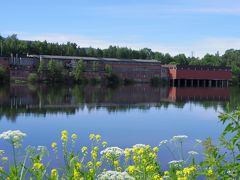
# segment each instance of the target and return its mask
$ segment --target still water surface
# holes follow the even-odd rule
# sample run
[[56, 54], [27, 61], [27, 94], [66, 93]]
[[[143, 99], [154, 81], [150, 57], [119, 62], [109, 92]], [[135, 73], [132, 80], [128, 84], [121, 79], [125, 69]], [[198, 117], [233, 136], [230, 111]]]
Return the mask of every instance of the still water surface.
[[[71, 133], [76, 132], [79, 136], [78, 145], [90, 145], [88, 139], [89, 133], [98, 133], [102, 135], [102, 138], [108, 142], [109, 146], [118, 146], [122, 148], [130, 147], [137, 143], [150, 144], [152, 147], [158, 145], [161, 140], [170, 138], [175, 135], [186, 135], [189, 137], [184, 146], [186, 152], [192, 149], [196, 139], [203, 139], [210, 137], [216, 142], [224, 127], [218, 120], [218, 116], [219, 112], [224, 112], [228, 107], [231, 111], [238, 105], [240, 92], [238, 88], [200, 88], [154, 87], [146, 84], [138, 85], [123, 86], [115, 88], [110, 88], [99, 86], [54, 86], [50, 87], [45, 85], [36, 86], [11, 84], [10, 86], [0, 88], [0, 132], [18, 129], [28, 134], [24, 141], [24, 148], [28, 145], [37, 146], [46, 146], [50, 149], [51, 142], [55, 141], [60, 144], [60, 132], [65, 129]], [[171, 155], [165, 148], [161, 148], [159, 155], [162, 162], [166, 163], [174, 158]], [[6, 149], [8, 154], [10, 146], [1, 140], [0, 149]], [[201, 147], [196, 149], [200, 151]]]

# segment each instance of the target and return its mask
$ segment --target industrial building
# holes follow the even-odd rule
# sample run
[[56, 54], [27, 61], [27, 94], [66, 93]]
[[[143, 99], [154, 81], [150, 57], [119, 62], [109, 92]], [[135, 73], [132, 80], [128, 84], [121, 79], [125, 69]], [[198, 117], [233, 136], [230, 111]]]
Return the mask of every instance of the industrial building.
[[87, 57], [63, 56], [43, 55], [28, 55], [28, 57], [23, 58], [19, 57], [15, 57], [7, 58], [0, 57], [0, 65], [6, 68], [10, 68], [10, 75], [15, 77], [19, 77], [26, 78], [28, 74], [33, 72], [37, 72], [37, 68], [40, 61], [42, 61], [46, 63], [50, 60], [55, 60], [61, 62], [65, 68], [70, 69], [76, 66], [77, 61], [82, 60], [85, 66], [84, 70], [83, 75], [86, 79], [99, 78], [104, 78], [107, 74], [106, 69], [107, 65], [111, 70], [111, 73], [116, 74], [120, 79], [132, 80], [136, 82], [150, 82], [152, 78], [157, 78], [167, 80], [169, 81], [170, 85], [175, 86], [219, 87], [224, 86], [228, 86], [229, 82], [232, 78], [231, 68], [227, 67], [211, 66], [200, 66], [178, 65], [162, 65], [160, 61], [154, 60], [130, 59], [103, 58]]

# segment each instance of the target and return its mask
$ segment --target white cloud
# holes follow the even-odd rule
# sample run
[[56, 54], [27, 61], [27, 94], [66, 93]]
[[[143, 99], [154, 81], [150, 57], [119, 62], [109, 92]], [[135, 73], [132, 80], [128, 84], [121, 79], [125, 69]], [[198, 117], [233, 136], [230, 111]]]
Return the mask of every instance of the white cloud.
[[218, 51], [221, 55], [228, 49], [232, 48], [239, 49], [240, 47], [240, 38], [228, 37], [224, 38], [214, 37], [206, 38], [201, 40], [197, 40], [193, 42], [185, 43], [163, 43], [139, 42], [130, 39], [126, 42], [127, 41], [120, 41], [106, 39], [92, 38], [84, 36], [73, 35], [59, 34], [37, 34], [19, 33], [18, 35], [19, 39], [28, 40], [38, 40], [42, 41], [47, 40], [48, 42], [52, 42], [65, 43], [70, 42], [77, 43], [81, 47], [85, 47], [106, 48], [110, 45], [114, 45], [122, 47], [128, 47], [133, 49], [150, 48], [154, 51], [159, 51], [165, 53], [169, 53], [172, 55], [176, 55], [182, 53], [186, 54], [186, 56], [190, 56], [192, 51], [195, 54], [193, 55], [201, 57], [207, 53], [214, 54]]
[[140, 17], [162, 15], [184, 14], [213, 14], [234, 15], [240, 15], [240, 10], [239, 6], [240, 4], [239, 2], [224, 4], [219, 3], [219, 5], [217, 2], [213, 3], [209, 2], [211, 3], [200, 4], [202, 5], [196, 4], [182, 4], [184, 5], [178, 4], [166, 5], [158, 3], [154, 4], [148, 3], [147, 4], [141, 3], [137, 4], [111, 5], [106, 5], [95, 7], [88, 7], [89, 11], [95, 11], [100, 13], [98, 14], [108, 14], [114, 16], [129, 16]]

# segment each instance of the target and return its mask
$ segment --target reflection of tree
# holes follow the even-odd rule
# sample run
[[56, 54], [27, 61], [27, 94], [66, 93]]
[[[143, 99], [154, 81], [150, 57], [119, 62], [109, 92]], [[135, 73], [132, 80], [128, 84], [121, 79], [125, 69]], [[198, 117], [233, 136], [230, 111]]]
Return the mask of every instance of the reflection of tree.
[[[0, 119], [5, 116], [5, 117], [13, 122], [20, 113], [24, 114], [45, 115], [48, 113], [59, 113], [74, 114], [76, 111], [85, 107], [89, 110], [104, 108], [109, 112], [114, 112], [119, 111], [124, 112], [133, 109], [148, 110], [152, 107], [159, 109], [168, 109], [170, 104], [176, 108], [184, 108], [185, 104], [190, 102], [195, 106], [200, 106], [206, 109], [213, 108], [216, 110], [220, 107], [225, 111], [227, 110], [227, 102], [215, 101], [206, 101], [208, 100], [200, 101], [186, 101], [188, 100], [174, 102], [162, 101], [167, 99], [167, 89], [162, 87], [152, 87], [146, 84], [140, 85], [122, 86], [113, 89], [111, 88], [101, 86], [83, 85], [68, 86], [62, 85], [20, 85], [12, 84], [9, 86], [0, 86]], [[240, 91], [238, 88], [231, 88], [231, 95], [229, 105], [229, 109], [232, 111], [239, 105], [240, 99], [239, 95]]]
[[232, 87], [231, 89], [231, 93], [230, 100], [228, 104], [225, 104], [222, 106], [224, 111], [226, 112], [228, 111], [232, 112], [238, 108], [236, 107], [240, 107], [240, 88], [238, 87]]

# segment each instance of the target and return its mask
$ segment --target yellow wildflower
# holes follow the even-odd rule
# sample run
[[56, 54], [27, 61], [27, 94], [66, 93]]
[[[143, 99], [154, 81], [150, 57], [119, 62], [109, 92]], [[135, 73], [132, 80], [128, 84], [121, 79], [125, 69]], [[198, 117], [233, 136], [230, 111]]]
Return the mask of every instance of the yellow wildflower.
[[0, 171], [3, 171], [3, 167], [0, 166]]
[[102, 141], [102, 146], [105, 147], [107, 146], [107, 142], [105, 140], [103, 143]]
[[183, 174], [182, 171], [178, 171], [180, 170], [176, 171], [176, 175], [179, 176], [181, 176]]
[[71, 137], [73, 140], [77, 139], [79, 137], [75, 134], [72, 134]]
[[109, 153], [107, 153], [105, 154], [106, 158], [111, 159], [111, 154]]
[[85, 146], [84, 147], [83, 146], [81, 150], [83, 154], [84, 153], [86, 152], [88, 148]]
[[64, 129], [61, 133], [62, 137], [61, 138], [62, 141], [67, 142], [68, 138], [68, 132], [65, 130]]
[[58, 177], [58, 173], [57, 169], [52, 169], [51, 172], [51, 178], [57, 178]]
[[90, 160], [88, 163], [89, 168], [90, 167], [94, 166], [93, 165], [93, 164]]
[[98, 142], [99, 141], [101, 140], [101, 135], [98, 134], [95, 136]]
[[143, 153], [144, 155], [144, 148], [140, 148], [138, 152], [138, 154], [142, 155]]
[[164, 176], [169, 176], [170, 175], [169, 171], [165, 171], [164, 174]]
[[128, 171], [131, 175], [132, 174], [136, 171], [136, 167], [134, 166], [130, 166], [128, 167]]
[[146, 145], [146, 147], [145, 147], [147, 150], [150, 149], [151, 146], [150, 145]]
[[76, 169], [81, 169], [82, 165], [81, 163], [77, 162], [75, 165]]
[[207, 176], [212, 176], [213, 175], [213, 171], [210, 167], [207, 172]]
[[122, 171], [122, 169], [119, 165], [116, 170], [120, 172]]
[[93, 140], [95, 138], [95, 134], [90, 134], [89, 137], [90, 140]]
[[94, 170], [93, 169], [89, 169], [89, 171], [92, 175], [94, 172]]
[[153, 180], [164, 180], [159, 174], [158, 175], [154, 175], [153, 178]]
[[99, 149], [100, 148], [96, 146], [93, 148], [94, 151], [98, 151]]
[[119, 166], [119, 161], [115, 161], [112, 163], [116, 166]]
[[103, 164], [99, 161], [97, 161], [96, 164], [97, 167], [99, 167]]
[[124, 151], [125, 156], [128, 157], [132, 154], [130, 154], [130, 149], [128, 148], [127, 147]]
[[51, 147], [54, 149], [58, 148], [57, 147], [57, 143], [56, 142], [52, 142]]
[[79, 179], [81, 175], [80, 174], [75, 168], [73, 174], [74, 179]]
[[65, 134], [62, 134], [61, 140], [64, 142], [67, 142], [68, 138], [69, 137]]
[[92, 158], [95, 160], [97, 157], [97, 153], [95, 151], [91, 151]]
[[137, 156], [133, 156], [133, 159], [136, 163], [138, 161], [138, 157]]
[[146, 168], [147, 173], [148, 172], [151, 172], [155, 170], [155, 167], [152, 165], [148, 165]]
[[60, 133], [63, 135], [69, 136], [68, 135], [68, 134], [67, 130], [64, 130]]
[[156, 154], [159, 150], [159, 148], [158, 147], [154, 147], [153, 150]]
[[196, 167], [195, 166], [191, 166], [190, 168], [189, 166], [189, 170], [192, 172], [196, 171]]
[[184, 176], [185, 177], [178, 177], [177, 180], [188, 180], [188, 178]]
[[34, 163], [33, 166], [34, 169], [39, 170], [43, 170], [44, 167], [42, 163]]
[[152, 156], [153, 159], [156, 159], [157, 158], [157, 154], [153, 153]]
[[191, 170], [189, 168], [185, 168], [184, 167], [183, 172], [185, 176], [189, 176], [191, 174]]

